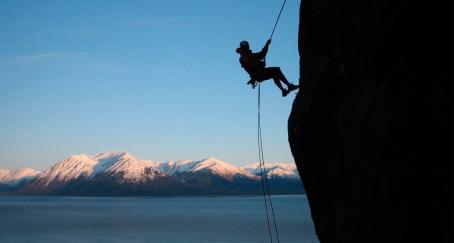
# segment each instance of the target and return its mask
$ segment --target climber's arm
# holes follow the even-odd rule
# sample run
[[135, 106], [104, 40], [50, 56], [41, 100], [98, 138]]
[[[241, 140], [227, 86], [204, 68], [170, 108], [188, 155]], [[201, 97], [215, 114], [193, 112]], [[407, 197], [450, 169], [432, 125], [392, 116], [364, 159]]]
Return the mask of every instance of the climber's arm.
[[265, 45], [259, 53], [257, 53], [257, 55], [259, 58], [260, 59], [266, 58], [265, 57], [267, 54], [269, 46], [271, 42], [271, 39], [267, 40], [267, 41]]

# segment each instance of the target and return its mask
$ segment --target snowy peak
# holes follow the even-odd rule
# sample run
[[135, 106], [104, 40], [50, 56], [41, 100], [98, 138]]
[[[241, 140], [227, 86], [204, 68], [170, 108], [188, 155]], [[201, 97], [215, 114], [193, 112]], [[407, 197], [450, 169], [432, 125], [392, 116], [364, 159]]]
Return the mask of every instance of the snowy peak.
[[83, 154], [79, 155], [72, 155], [61, 161], [56, 164], [49, 169], [43, 172], [38, 178], [40, 180], [46, 185], [52, 182], [65, 182], [76, 179], [80, 177], [87, 177], [93, 174], [93, 168], [98, 162], [90, 157], [90, 156]]
[[4, 177], [8, 175], [11, 171], [10, 171], [6, 169], [0, 169], [0, 182], [2, 182]]
[[118, 157], [119, 159], [105, 170], [105, 173], [111, 175], [120, 175], [124, 180], [137, 182], [146, 179], [153, 179], [157, 176], [165, 176], [166, 174], [159, 172], [157, 166], [157, 162], [149, 160], [139, 160], [131, 156], [121, 156], [123, 157]]
[[120, 152], [110, 151], [108, 152], [101, 152], [90, 157], [93, 159], [99, 161], [114, 161], [122, 159], [125, 159], [136, 160], [136, 158], [134, 156], [127, 152]]
[[[267, 176], [267, 178], [279, 177], [288, 178], [295, 178], [293, 179], [299, 178], [299, 175], [295, 164], [293, 163], [284, 163], [280, 162], [282, 163], [265, 163], [264, 166]], [[260, 163], [257, 162], [246, 166], [241, 167], [241, 169], [243, 169], [255, 175], [260, 175], [261, 171]]]
[[[131, 165], [134, 170], [134, 161], [138, 161], [139, 160], [132, 155], [126, 152], [102, 152], [104, 153], [99, 153], [92, 156], [90, 157], [94, 160], [97, 161], [97, 162], [93, 169], [93, 175], [95, 175], [102, 172], [113, 171], [111, 168], [109, 171], [109, 168], [114, 167], [116, 163], [121, 162], [123, 162], [123, 166], [116, 166], [117, 170], [122, 171], [127, 170], [126, 166]], [[130, 161], [130, 163], [125, 165], [124, 161]]]
[[44, 172], [39, 178], [44, 185], [47, 185], [53, 182], [68, 182], [83, 177], [92, 178], [102, 173], [129, 181], [139, 181], [144, 179], [145, 176], [148, 179], [152, 179], [156, 176], [164, 176], [164, 174], [157, 171], [157, 161], [139, 160], [132, 155], [126, 152], [104, 152], [89, 156], [85, 154], [69, 156]]
[[28, 177], [34, 177], [41, 173], [40, 171], [30, 168], [22, 168], [20, 169], [19, 169], [10, 173], [9, 178], [12, 179], [20, 179]]
[[187, 171], [193, 167], [197, 162], [198, 161], [184, 160], [179, 160], [177, 161], [169, 161], [158, 164], [158, 169], [170, 175], [174, 175], [176, 173], [182, 173]]
[[[208, 172], [225, 178], [230, 180], [235, 176], [242, 176], [247, 178], [256, 180], [260, 178], [260, 163], [255, 163], [240, 167], [235, 166], [217, 158], [213, 157], [209, 157], [209, 158], [198, 161], [185, 160], [164, 162], [158, 165], [158, 169], [170, 175], [187, 173]], [[266, 163], [265, 165], [268, 178], [283, 177], [285, 178], [298, 179], [299, 177], [295, 164], [291, 163], [282, 163]]]
[[212, 157], [196, 162], [195, 166], [190, 169], [189, 172], [208, 171], [217, 175], [231, 179], [236, 175], [243, 175], [244, 171], [242, 171], [237, 167], [230, 164], [226, 162], [213, 157]]
[[33, 179], [42, 172], [35, 170], [31, 168], [22, 168], [14, 171], [12, 171], [1, 169], [0, 172], [0, 183], [2, 183], [11, 186], [15, 186], [25, 181], [28, 181]]
[[224, 178], [231, 181], [236, 176], [241, 176], [253, 179], [255, 179], [256, 176], [248, 172], [217, 158], [213, 157], [210, 157], [205, 159], [197, 161], [185, 160], [174, 161], [170, 161], [159, 164], [158, 168], [163, 171], [170, 175], [180, 174], [186, 174], [184, 173], [193, 174], [203, 172], [207, 172]]

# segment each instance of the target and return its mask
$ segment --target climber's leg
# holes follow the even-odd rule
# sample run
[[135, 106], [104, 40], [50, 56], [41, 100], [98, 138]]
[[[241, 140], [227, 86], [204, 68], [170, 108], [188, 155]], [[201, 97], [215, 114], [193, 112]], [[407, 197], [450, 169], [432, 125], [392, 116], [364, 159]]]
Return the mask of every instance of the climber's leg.
[[284, 91], [285, 90], [281, 83], [279, 79], [275, 78], [273, 78], [273, 80], [277, 87], [282, 91]]
[[276, 78], [280, 80], [285, 84], [287, 85], [287, 89], [288, 91], [292, 91], [299, 88], [297, 87], [300, 87], [289, 82], [279, 67], [269, 67], [271, 68], [266, 68], [267, 72], [269, 72], [272, 77], [273, 75], [273, 78]]
[[274, 78], [276, 78], [280, 80], [285, 84], [288, 86], [290, 84], [285, 76], [282, 72], [280, 68], [278, 67], [268, 67], [270, 68], [265, 68], [266, 71], [270, 73], [270, 75]]
[[285, 83], [289, 88], [292, 84], [288, 82], [288, 81], [282, 73], [279, 67], [270, 67], [264, 69], [257, 73], [254, 77], [257, 81], [261, 82], [265, 80], [272, 79], [277, 87], [281, 90], [282, 94], [282, 96], [286, 96], [289, 92], [289, 90], [286, 90], [283, 86], [281, 82]]

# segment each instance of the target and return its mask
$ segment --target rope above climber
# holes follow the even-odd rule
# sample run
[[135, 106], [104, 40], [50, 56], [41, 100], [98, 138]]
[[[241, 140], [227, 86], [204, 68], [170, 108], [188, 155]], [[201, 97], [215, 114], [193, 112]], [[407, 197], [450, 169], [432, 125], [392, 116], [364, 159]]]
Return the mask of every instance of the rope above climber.
[[[269, 79], [273, 79], [275, 84], [281, 91], [283, 97], [287, 96], [290, 92], [299, 88], [300, 87], [289, 82], [279, 67], [266, 67], [265, 58], [267, 54], [269, 46], [272, 43], [270, 38], [260, 52], [254, 53], [250, 50], [249, 43], [246, 41], [240, 41], [240, 47], [236, 49], [236, 52], [241, 55], [239, 60], [241, 65], [246, 71], [250, 76], [251, 79], [247, 82], [255, 88], [258, 82], [262, 82]], [[287, 86], [286, 90], [281, 83], [281, 82]]]

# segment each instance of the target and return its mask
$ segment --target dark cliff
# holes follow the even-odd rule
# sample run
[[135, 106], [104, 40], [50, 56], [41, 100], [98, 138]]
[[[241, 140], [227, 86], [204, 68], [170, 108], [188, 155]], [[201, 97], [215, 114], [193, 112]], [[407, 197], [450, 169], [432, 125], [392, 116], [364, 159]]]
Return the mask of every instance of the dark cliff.
[[369, 1], [304, 0], [301, 4], [299, 37], [300, 65], [300, 83], [302, 87], [294, 102], [288, 125], [290, 146], [307, 194], [316, 231], [321, 242], [414, 242], [422, 240], [426, 242], [452, 242], [452, 184], [453, 161], [452, 152], [452, 44], [452, 2], [432, 2], [395, 0]]

